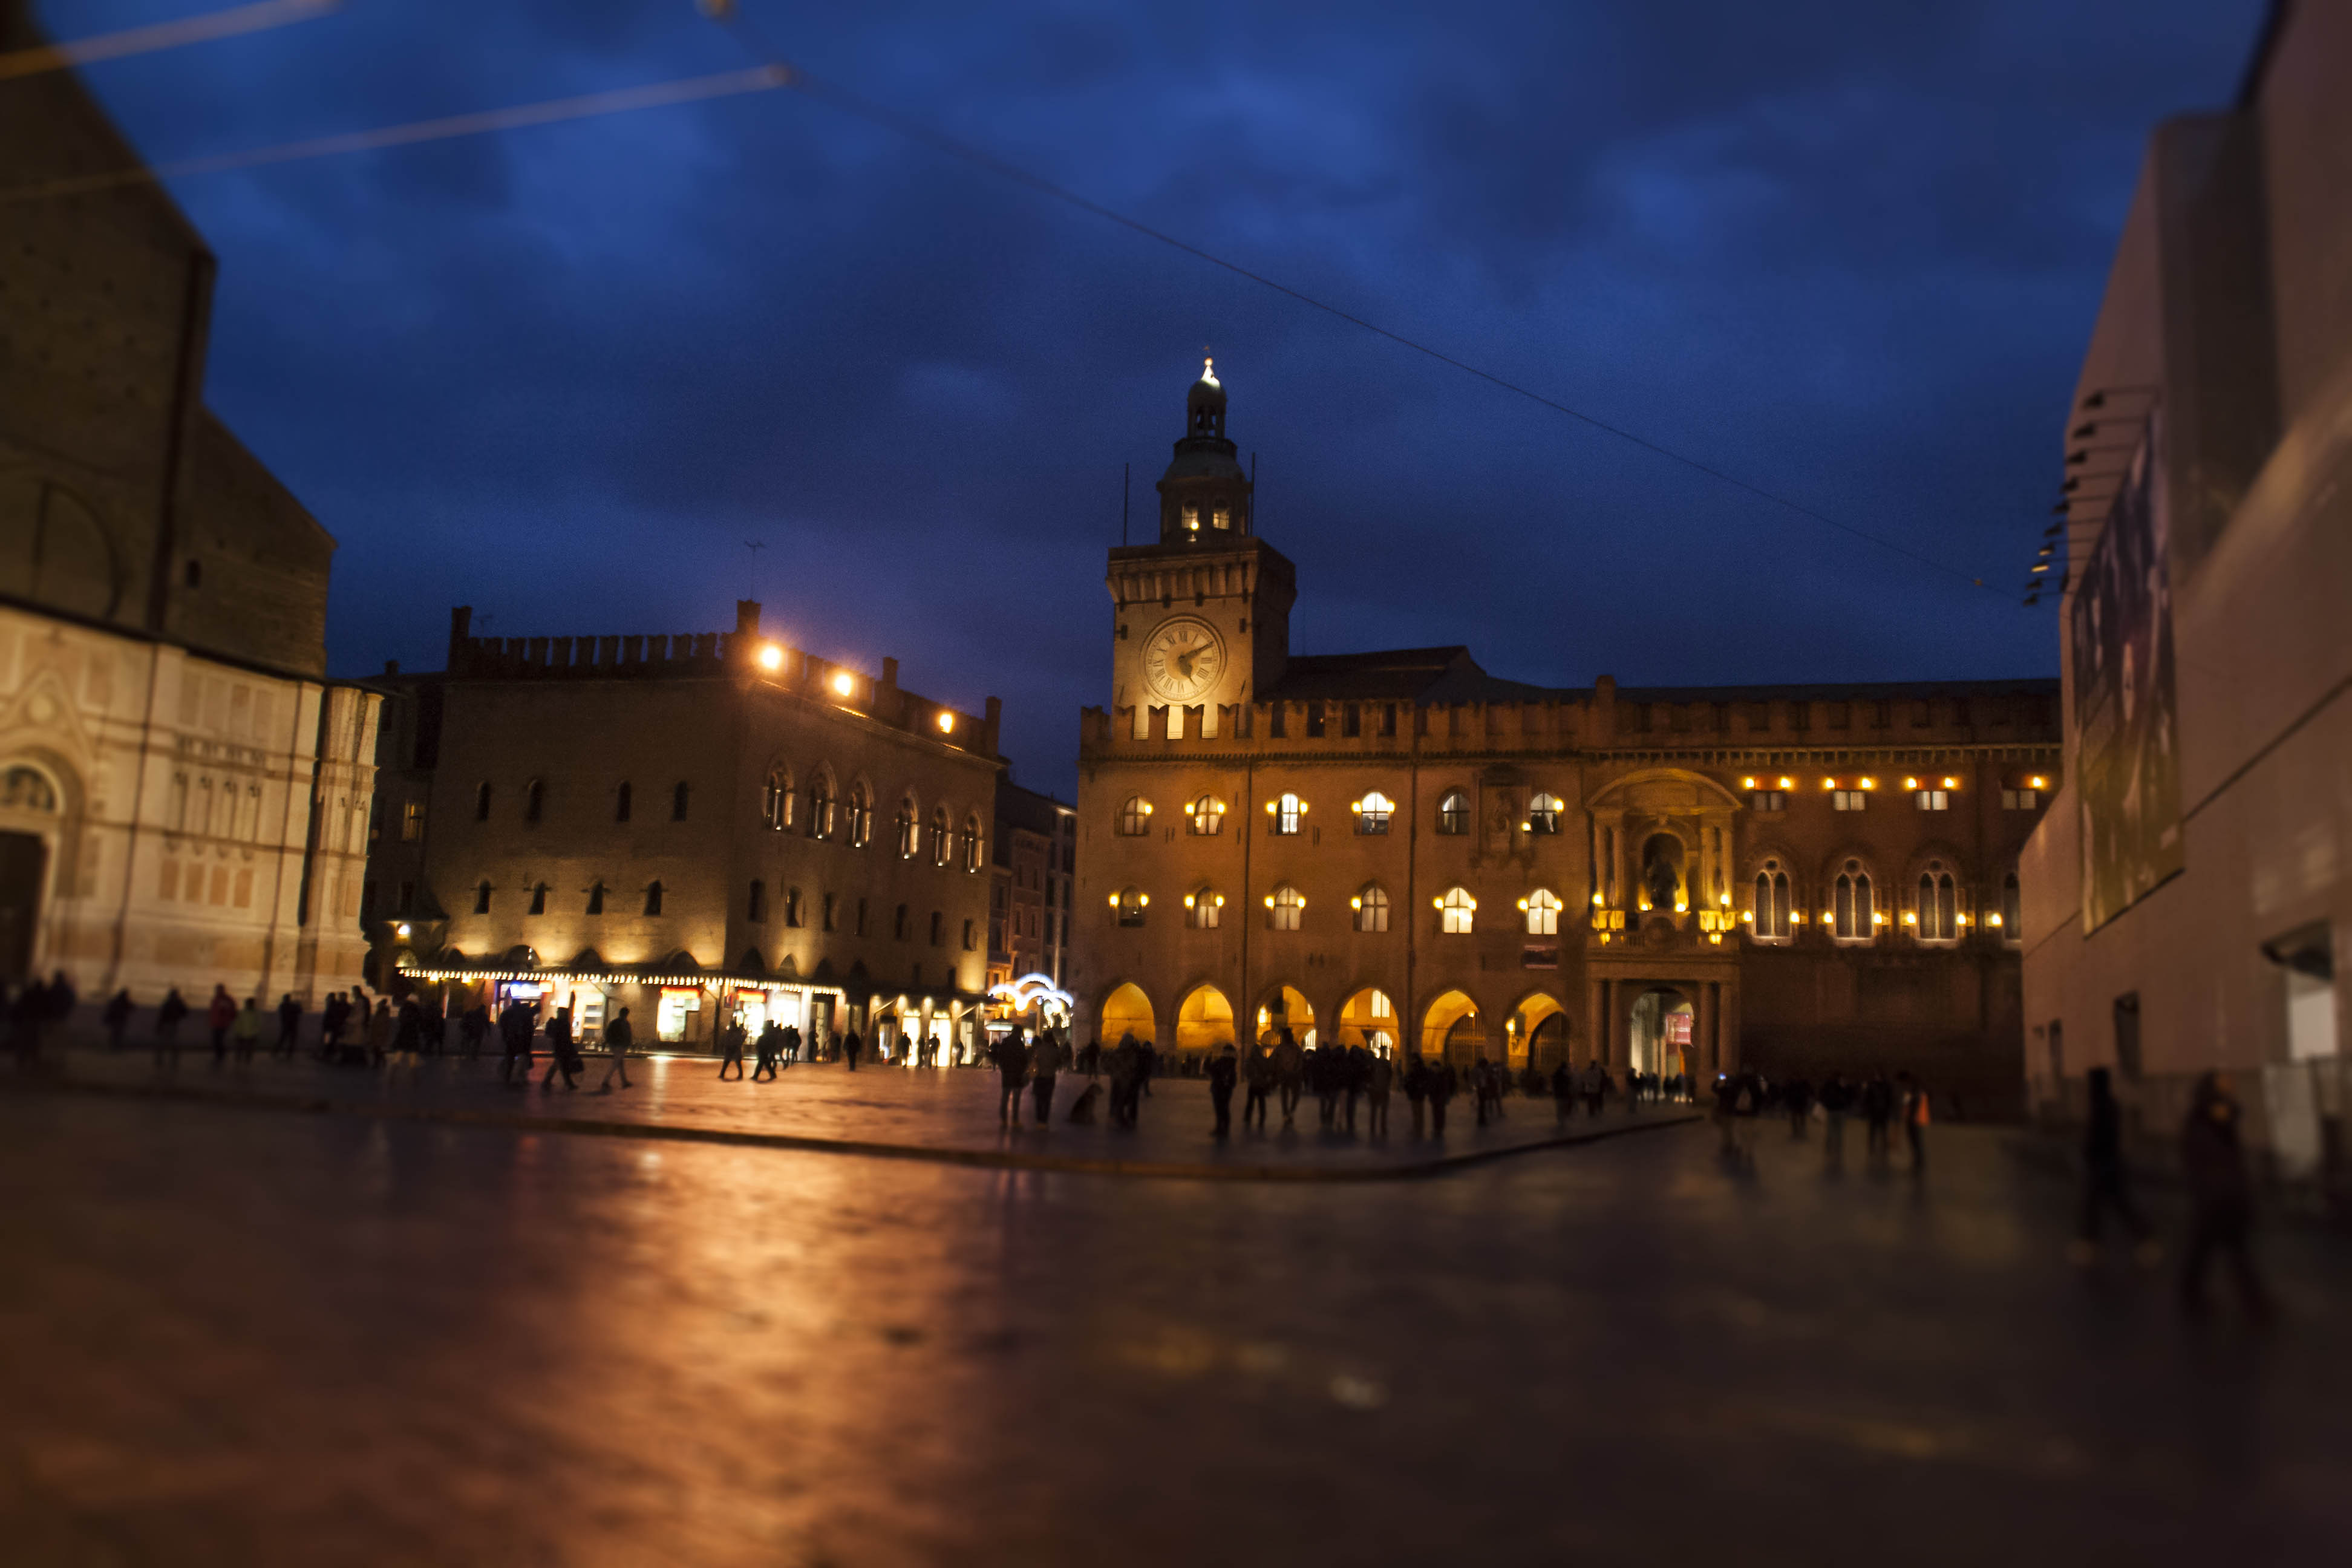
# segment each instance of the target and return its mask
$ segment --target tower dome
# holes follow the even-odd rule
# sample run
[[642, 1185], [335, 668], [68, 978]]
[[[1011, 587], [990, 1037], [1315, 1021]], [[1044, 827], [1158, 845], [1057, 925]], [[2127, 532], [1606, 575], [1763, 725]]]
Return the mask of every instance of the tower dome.
[[1213, 357], [1204, 355], [1203, 371], [1199, 380], [1194, 383], [1188, 395], [1188, 433], [1193, 437], [1223, 437], [1227, 395], [1214, 373]]
[[1187, 433], [1174, 443], [1173, 458], [1158, 488], [1162, 498], [1161, 542], [1196, 544], [1231, 539], [1249, 533], [1250, 486], [1234, 443], [1225, 436], [1227, 393], [1214, 373], [1213, 359], [1204, 358], [1202, 373], [1187, 393]]

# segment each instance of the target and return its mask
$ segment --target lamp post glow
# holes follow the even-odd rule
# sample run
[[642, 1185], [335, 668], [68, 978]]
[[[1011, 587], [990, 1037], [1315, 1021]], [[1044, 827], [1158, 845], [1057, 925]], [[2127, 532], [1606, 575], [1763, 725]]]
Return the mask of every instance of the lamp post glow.
[[758, 662], [762, 668], [772, 672], [780, 670], [783, 663], [783, 651], [780, 644], [769, 643], [761, 647], [758, 654]]
[[837, 695], [845, 699], [849, 697], [854, 689], [854, 679], [847, 671], [838, 671], [832, 679], [833, 689]]

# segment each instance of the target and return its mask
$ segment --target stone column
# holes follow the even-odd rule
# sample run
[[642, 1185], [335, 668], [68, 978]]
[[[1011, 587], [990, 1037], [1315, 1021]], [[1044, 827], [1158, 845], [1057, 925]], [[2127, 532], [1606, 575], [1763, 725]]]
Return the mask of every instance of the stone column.
[[1719, 1044], [1717, 1031], [1719, 1024], [1719, 982], [1706, 981], [1698, 987], [1692, 1071], [1694, 1078], [1704, 1083], [1709, 1080], [1718, 1069]]

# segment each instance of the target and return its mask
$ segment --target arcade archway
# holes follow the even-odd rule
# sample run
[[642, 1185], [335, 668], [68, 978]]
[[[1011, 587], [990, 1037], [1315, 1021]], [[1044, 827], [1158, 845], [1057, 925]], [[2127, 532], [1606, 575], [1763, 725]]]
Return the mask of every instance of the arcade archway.
[[1351, 995], [1342, 1006], [1336, 1024], [1337, 1041], [1343, 1046], [1362, 1044], [1377, 1056], [1392, 1056], [1398, 1046], [1401, 1024], [1391, 998], [1379, 989], [1367, 989]]
[[1636, 997], [1632, 1005], [1629, 1034], [1629, 1067], [1643, 1073], [1659, 1075], [1696, 1074], [1698, 1070], [1694, 1046], [1696, 1010], [1690, 999], [1676, 988], [1654, 987]]
[[1283, 1028], [1288, 1027], [1301, 1048], [1313, 1048], [1317, 1043], [1315, 1013], [1304, 994], [1285, 984], [1257, 1008], [1257, 1030], [1260, 1042], [1269, 1045], [1275, 1043]]
[[1105, 999], [1100, 1011], [1100, 1035], [1105, 1047], [1114, 1047], [1123, 1034], [1132, 1033], [1138, 1041], [1146, 1044], [1156, 1044], [1154, 1016], [1149, 1000], [1139, 987], [1130, 982], [1118, 987]]
[[1475, 1003], [1466, 994], [1454, 989], [1436, 997], [1424, 1014], [1421, 1047], [1424, 1057], [1441, 1057], [1460, 1068], [1466, 1067], [1486, 1048], [1483, 1024]]
[[1232, 1006], [1223, 993], [1213, 986], [1202, 984], [1187, 994], [1180, 1005], [1176, 1028], [1176, 1048], [1181, 1057], [1209, 1056], [1228, 1044], [1235, 1043], [1234, 1020]]
[[1531, 1065], [1545, 1072], [1564, 1058], [1567, 1038], [1567, 1017], [1561, 1004], [1549, 995], [1538, 992], [1522, 1000], [1506, 1025], [1506, 1061], [1515, 1073]]

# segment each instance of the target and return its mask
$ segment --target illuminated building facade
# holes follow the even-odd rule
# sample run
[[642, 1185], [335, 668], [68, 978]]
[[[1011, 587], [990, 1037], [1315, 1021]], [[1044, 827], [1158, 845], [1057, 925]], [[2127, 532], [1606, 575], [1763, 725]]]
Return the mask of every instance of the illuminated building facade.
[[1074, 807], [1052, 797], [1002, 780], [997, 787], [989, 931], [989, 984], [992, 988], [1026, 976], [1043, 975], [1058, 987], [1066, 977], [1074, 880], [1076, 823]]
[[[217, 982], [244, 995], [316, 997], [357, 979], [363, 946], [357, 918], [377, 699], [369, 691], [324, 679], [328, 581], [335, 541], [203, 401], [215, 259], [160, 186], [139, 185], [9, 205], [0, 257], [0, 984], [63, 969], [86, 999], [124, 986], [147, 1005], [175, 986], [200, 1006]], [[11, 79], [0, 94], [0, 188], [139, 163], [70, 70]], [[26, 6], [0, 0], [0, 57], [41, 44]]]
[[475, 637], [467, 609], [455, 611], [446, 671], [399, 679], [418, 715], [392, 727], [408, 739], [406, 778], [424, 781], [413, 837], [388, 814], [372, 864], [375, 898], [397, 897], [405, 866], [420, 866], [406, 917], [382, 907], [372, 927], [385, 964], [414, 984], [444, 988], [452, 1009], [520, 997], [548, 1008], [569, 1006], [591, 1039], [617, 1007], [629, 1005], [638, 1039], [708, 1045], [718, 1019], [740, 1016], [752, 1031], [774, 1016], [816, 1045], [852, 1026], [893, 1058], [908, 1036], [963, 1050], [974, 1043], [985, 982], [989, 826], [999, 771], [997, 700], [969, 714], [901, 688], [893, 658], [877, 679], [764, 637], [759, 604], [742, 603], [733, 632], [664, 637]]
[[2274, 5], [2238, 101], [2227, 111], [2168, 120], [2151, 137], [2064, 425], [2063, 512], [2042, 577], [2057, 598], [2066, 691], [2066, 785], [2027, 852], [2026, 1063], [2037, 1103], [2081, 1111], [2086, 1070], [2105, 1066], [2145, 1130], [2168, 1139], [2181, 1123], [2196, 1078], [2210, 1068], [2234, 1072], [2251, 1134], [2290, 1178], [2344, 1173], [2351, 1018], [2341, 977], [2352, 952], [2352, 6]]
[[1705, 1076], [1744, 1062], [1777, 1073], [1912, 1069], [1974, 1108], [2009, 1109], [2020, 1097], [2016, 858], [2057, 780], [2055, 683], [2033, 681], [1685, 689], [1547, 689], [1488, 676], [1461, 647], [1320, 657], [1288, 652], [1293, 564], [1250, 529], [1250, 485], [1224, 433], [1226, 393], [1209, 373], [1192, 390], [1154, 542], [1111, 552], [1112, 704], [1082, 714], [1073, 992], [1080, 1038], [1130, 1029], [1184, 1057], [1287, 1026], [1299, 1036], [1547, 1067], [1559, 1059]]

